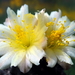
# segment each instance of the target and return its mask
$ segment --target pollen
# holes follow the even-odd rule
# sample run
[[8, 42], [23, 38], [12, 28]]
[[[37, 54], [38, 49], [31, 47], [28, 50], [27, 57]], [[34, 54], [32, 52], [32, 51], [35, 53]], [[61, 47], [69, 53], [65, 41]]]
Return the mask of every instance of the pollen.
[[61, 23], [61, 21], [58, 21], [58, 23]]
[[25, 22], [23, 19], [22, 22]]
[[54, 22], [49, 22], [45, 25], [47, 26], [54, 25]]
[[57, 44], [60, 46], [64, 46], [66, 44], [60, 43]]
[[75, 40], [73, 40], [74, 41], [75, 43]]
[[20, 17], [20, 15], [17, 16]]
[[64, 36], [66, 35], [62, 35], [62, 37]]
[[66, 41], [67, 44], [69, 44], [69, 41]]
[[[62, 46], [66, 46], [70, 43], [67, 41], [66, 40], [66, 44], [64, 43], [62, 38], [66, 35], [63, 35], [64, 31], [65, 33], [66, 26], [65, 28], [63, 23], [62, 25], [60, 24], [61, 27], [56, 30], [52, 30], [50, 33], [50, 35], [47, 35], [48, 41], [48, 43], [49, 47], [53, 47], [56, 46], [54, 47]], [[51, 24], [50, 21], [49, 24]]]
[[1, 32], [4, 33], [4, 31]]
[[10, 27], [12, 26], [8, 25], [9, 28], [12, 28]]
[[14, 18], [13, 21], [16, 21]]
[[5, 42], [7, 41], [2, 41]]
[[66, 20], [63, 22], [66, 23]]
[[75, 29], [74, 30], [75, 32]]
[[31, 45], [33, 45], [31, 44], [35, 42], [32, 40], [34, 40], [36, 36], [34, 35], [36, 35], [34, 29], [33, 30], [34, 27], [30, 24], [26, 25], [28, 26], [23, 27], [19, 25], [15, 25], [12, 29], [12, 31], [16, 32], [14, 34], [15, 39], [14, 40], [10, 39], [7, 39], [11, 41], [9, 44], [11, 45], [9, 46], [13, 46], [19, 48], [17, 47], [24, 49], [25, 48], [26, 49]]
[[54, 18], [53, 21], [56, 21], [56, 18]]

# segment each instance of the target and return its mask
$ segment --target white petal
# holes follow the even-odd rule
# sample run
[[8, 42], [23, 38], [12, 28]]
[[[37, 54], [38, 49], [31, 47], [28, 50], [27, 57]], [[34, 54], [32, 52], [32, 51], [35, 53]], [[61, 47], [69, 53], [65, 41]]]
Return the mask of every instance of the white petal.
[[15, 13], [15, 12], [8, 7], [7, 9], [7, 13], [10, 20], [11, 18], [11, 20], [16, 19], [17, 21], [17, 17]]
[[44, 48], [47, 46], [47, 38], [45, 37], [41, 44], [41, 47]]
[[21, 72], [25, 73], [29, 71], [32, 66], [32, 64], [26, 56], [24, 56], [24, 57], [21, 62], [20, 62], [18, 66]]
[[73, 21], [72, 21], [69, 26], [69, 28], [67, 28], [64, 34], [66, 36], [67, 36], [71, 35], [75, 33], [74, 28], [75, 30], [75, 22]]
[[61, 23], [65, 25], [63, 26], [68, 26], [70, 24], [70, 20], [66, 17], [68, 16], [61, 16], [63, 17], [59, 18], [58, 23], [59, 21], [61, 22], [57, 24], [61, 24]]
[[[37, 41], [38, 39], [42, 38], [45, 34], [44, 33], [47, 29], [46, 25], [45, 25], [45, 19], [44, 18], [45, 18], [44, 15], [45, 13], [44, 13], [44, 10], [42, 10], [37, 14], [37, 17], [38, 17], [38, 23], [36, 29], [35, 29], [35, 33], [37, 33], [36, 35], [37, 35], [37, 38], [36, 38]], [[40, 32], [41, 32], [41, 33]], [[39, 33], [40, 33], [40, 34]], [[39, 36], [38, 35], [39, 35]]]
[[55, 11], [51, 12], [50, 16], [52, 20], [55, 18], [56, 18], [56, 23], [61, 16], [61, 10], [58, 11], [60, 12]]
[[[36, 34], [36, 39], [33, 40], [36, 41], [38, 43], [41, 42], [42, 47], [43, 46], [43, 44], [46, 45], [46, 42], [47, 42], [47, 38], [45, 37], [45, 34], [44, 34], [46, 30], [48, 29], [45, 27], [40, 28], [39, 32], [38, 30], [35, 30], [35, 34]], [[40, 34], [39, 33], [40, 33]], [[38, 36], [39, 35], [39, 36]], [[43, 44], [42, 43], [43, 43]]]
[[13, 57], [14, 52], [10, 51], [12, 52], [9, 52], [4, 55], [0, 58], [0, 69], [3, 69], [7, 67], [11, 62], [12, 57]]
[[35, 12], [35, 16], [38, 20], [38, 16], [41, 15], [42, 17], [42, 14], [44, 18], [45, 10], [46, 9], [42, 9], [39, 13], [37, 12]]
[[51, 49], [47, 49], [45, 50], [46, 52], [46, 59], [48, 63], [48, 65], [46, 66], [53, 67], [56, 65], [57, 59], [54, 53]]
[[26, 22], [23, 22], [25, 27], [25, 23], [26, 25], [29, 24], [27, 25], [32, 24], [33, 26], [33, 22], [37, 20], [36, 19], [34, 15], [30, 14], [25, 14], [27, 15], [23, 15], [23, 20]]
[[71, 68], [71, 65], [67, 63], [58, 61], [58, 64], [65, 70], [67, 70]]
[[41, 50], [35, 46], [33, 46], [29, 49], [28, 49], [27, 53], [27, 57], [28, 57], [30, 61], [36, 65], [39, 65], [39, 62], [40, 60], [45, 54], [43, 50]]
[[10, 20], [11, 26], [13, 29], [14, 25], [20, 25], [18, 20], [17, 16], [13, 10], [8, 7], [7, 10], [8, 17]]
[[4, 42], [0, 42], [0, 55], [2, 55], [10, 51], [12, 51], [12, 49], [8, 44]]
[[[34, 33], [38, 32], [37, 36], [38, 35], [39, 35], [43, 36], [44, 34], [43, 35], [39, 34], [39, 32], [44, 33], [47, 29], [46, 25], [46, 21], [48, 22], [49, 21], [48, 18], [49, 16], [48, 15], [47, 12], [46, 14], [44, 9], [43, 8], [40, 12], [35, 14], [35, 16], [38, 20], [37, 29], [36, 27], [36, 32]], [[45, 20], [46, 18], [48, 19], [46, 20]], [[47, 17], [47, 16], [48, 16], [48, 17]]]
[[38, 14], [36, 11], [35, 16], [38, 20], [41, 16], [42, 20], [45, 20], [43, 21], [45, 24], [48, 23], [50, 21], [50, 17], [46, 11], [46, 14], [44, 9], [42, 9]]
[[75, 48], [71, 47], [67, 47], [64, 49], [62, 50], [64, 51], [69, 55], [74, 58], [75, 58]]
[[14, 54], [11, 62], [11, 66], [17, 66], [22, 60], [25, 54], [25, 51], [17, 51], [19, 52], [14, 51], [16, 52], [15, 55]]
[[[66, 16], [62, 16], [60, 19], [59, 17], [56, 27], [54, 26], [57, 31], [62, 25], [63, 23], [64, 27], [68, 28], [65, 26], [69, 26], [70, 22], [68, 18]], [[64, 35], [64, 34], [63, 33], [63, 35]]]
[[73, 64], [70, 57], [64, 52], [60, 50], [55, 50], [54, 53], [55, 51], [55, 55], [56, 55], [60, 62], [65, 62], [69, 64], [73, 65]]
[[46, 11], [42, 10], [38, 13], [37, 18], [38, 16], [38, 27], [39, 25], [42, 29], [43, 26], [45, 26], [45, 22], [43, 21], [45, 20], [44, 17], [45, 19], [44, 15], [45, 13], [44, 12]]
[[9, 18], [5, 18], [7, 19], [5, 20], [4, 25], [9, 26], [11, 27], [11, 23]]
[[75, 36], [72, 35], [70, 36], [64, 39], [66, 40], [64, 42], [68, 41], [70, 43], [67, 45], [71, 46], [75, 46]]
[[22, 21], [24, 15], [27, 14], [28, 14], [28, 5], [24, 4], [26, 5], [21, 6], [20, 10], [17, 11], [17, 16], [21, 16], [19, 17]]
[[8, 27], [1, 24], [0, 25], [0, 38], [4, 39], [2, 38], [6, 39], [5, 38], [7, 39], [8, 38], [14, 39], [14, 34], [13, 36], [14, 32], [9, 29], [11, 28], [8, 28]]

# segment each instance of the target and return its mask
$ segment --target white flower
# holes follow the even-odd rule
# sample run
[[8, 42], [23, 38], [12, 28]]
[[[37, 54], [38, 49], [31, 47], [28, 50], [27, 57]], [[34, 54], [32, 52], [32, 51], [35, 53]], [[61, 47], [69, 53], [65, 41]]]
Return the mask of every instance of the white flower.
[[0, 24], [0, 55], [3, 55], [0, 58], [0, 69], [2, 69], [8, 67], [9, 65], [14, 66], [18, 66], [21, 71], [25, 73], [26, 72], [32, 67], [32, 63], [36, 65], [39, 65], [39, 62], [41, 58], [45, 55], [45, 53], [43, 49], [43, 48], [46, 44], [46, 41], [45, 32], [47, 28], [46, 27], [44, 24], [43, 17], [42, 19], [43, 14], [42, 17], [40, 13], [37, 20], [36, 16], [29, 13], [28, 12], [28, 7], [27, 5], [23, 5], [20, 10], [17, 11], [17, 16], [14, 11], [9, 8], [7, 10], [8, 18], [7, 18], [5, 23], [4, 21], [4, 25]]
[[73, 61], [72, 63], [70, 56], [75, 58], [75, 48], [72, 46], [75, 46], [75, 36], [73, 35], [75, 32], [75, 22], [74, 21], [70, 22], [68, 18], [66, 16], [62, 16], [61, 18], [61, 12], [59, 9], [59, 12], [55, 11], [51, 12], [51, 13], [49, 16], [46, 12], [44, 15], [44, 17], [46, 24], [46, 25], [48, 28], [46, 32], [47, 40], [47, 45], [45, 49], [46, 55], [46, 59], [48, 63], [48, 65], [46, 66], [53, 67], [54, 67], [57, 62], [60, 64], [60, 63], [64, 63], [65, 61], [65, 63], [73, 65]]

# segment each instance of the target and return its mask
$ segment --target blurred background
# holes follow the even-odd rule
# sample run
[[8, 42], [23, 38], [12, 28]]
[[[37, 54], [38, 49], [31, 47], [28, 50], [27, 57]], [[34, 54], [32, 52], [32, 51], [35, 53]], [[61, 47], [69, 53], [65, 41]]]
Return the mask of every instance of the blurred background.
[[50, 12], [54, 10], [58, 11], [60, 8], [62, 11], [62, 15], [67, 15], [70, 20], [75, 20], [75, 0], [0, 0], [0, 23], [4, 22], [6, 17], [7, 17], [6, 12], [8, 6], [11, 7], [16, 13], [16, 9], [19, 9], [21, 5], [26, 4], [30, 5], [29, 6], [29, 9], [32, 14], [34, 11], [40, 10], [44, 8], [46, 8], [46, 10], [50, 15]]
[[[16, 9], [20, 9], [21, 5], [26, 4], [30, 5], [29, 6], [29, 12], [33, 13], [33, 15], [35, 11], [36, 12], [38, 10], [42, 10], [40, 9], [46, 8], [46, 12], [48, 12], [50, 14], [51, 11], [56, 11], [54, 10], [58, 11], [59, 9], [62, 10], [62, 15], [64, 15], [69, 16], [67, 17], [71, 20], [75, 20], [75, 0], [0, 0], [0, 23], [2, 23], [6, 20], [4, 19], [7, 18], [7, 14], [6, 13], [7, 7], [11, 7], [16, 13]], [[75, 65], [73, 65], [69, 70], [65, 71], [67, 75], [75, 75]]]

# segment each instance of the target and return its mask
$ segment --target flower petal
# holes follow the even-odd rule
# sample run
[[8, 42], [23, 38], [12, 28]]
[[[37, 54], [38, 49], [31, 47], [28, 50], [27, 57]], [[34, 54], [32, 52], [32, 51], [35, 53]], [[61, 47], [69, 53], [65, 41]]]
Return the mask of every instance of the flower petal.
[[64, 52], [60, 50], [55, 50], [54, 52], [57, 57], [58, 58], [60, 62], [65, 62], [69, 64], [73, 65], [73, 64], [70, 57]]
[[14, 52], [11, 51], [7, 53], [0, 58], [0, 69], [3, 69], [7, 67], [11, 62], [11, 60], [13, 56]]
[[75, 22], [73, 21], [72, 21], [69, 26], [66, 30], [64, 34], [65, 36], [66, 37], [71, 35], [75, 33]]
[[34, 15], [30, 14], [25, 14], [24, 16], [23, 14], [23, 19], [25, 22], [23, 23], [27, 25], [27, 26], [31, 24], [32, 26], [35, 19], [36, 22], [36, 19]]
[[13, 20], [13, 19], [17, 20], [17, 17], [14, 11], [9, 7], [7, 8], [7, 12], [9, 19]]
[[0, 42], [0, 55], [2, 55], [10, 51], [11, 49], [12, 51], [12, 49], [8, 44], [4, 42]]
[[67, 63], [58, 61], [58, 64], [65, 70], [67, 70], [71, 68], [71, 65]]
[[[1, 24], [0, 25], [0, 38], [5, 39], [9, 38], [14, 39], [14, 34], [13, 36], [14, 32], [9, 29], [11, 28], [8, 28], [8, 27]], [[12, 33], [12, 34], [11, 35], [11, 33]]]
[[58, 13], [57, 11], [52, 11], [50, 15], [51, 19], [54, 20], [52, 19], [56, 18], [56, 22], [55, 20], [56, 23], [61, 16], [61, 11], [60, 9]]
[[71, 47], [67, 47], [64, 49], [62, 50], [64, 51], [69, 55], [74, 58], [75, 58], [75, 48]]
[[29, 71], [32, 66], [32, 64], [26, 56], [24, 56], [22, 60], [19, 64], [18, 66], [21, 72], [25, 73]]
[[11, 27], [11, 23], [9, 18], [5, 18], [7, 19], [5, 20], [4, 25], [5, 25], [9, 27]]
[[70, 36], [64, 39], [66, 40], [64, 42], [68, 41], [70, 43], [67, 45], [71, 46], [75, 46], [75, 36], [73, 35]]
[[27, 53], [27, 57], [28, 57], [30, 61], [36, 65], [39, 65], [39, 62], [42, 57], [46, 55], [45, 54], [43, 50], [41, 50], [35, 46], [33, 46], [29, 49], [28, 49]]
[[41, 28], [45, 26], [44, 15], [45, 13], [44, 12], [46, 11], [42, 10], [38, 13], [37, 18], [38, 16], [38, 26]]
[[24, 4], [25, 5], [21, 6], [20, 10], [17, 10], [17, 16], [19, 16], [20, 20], [22, 20], [24, 15], [27, 14], [28, 14], [28, 5]]
[[8, 17], [10, 21], [12, 29], [14, 26], [15, 25], [20, 25], [18, 20], [17, 16], [13, 10], [8, 7], [7, 10]]
[[11, 66], [17, 66], [22, 60], [25, 54], [25, 51], [20, 51], [16, 52], [11, 61]]
[[[70, 24], [70, 20], [66, 17], [68, 16], [61, 16], [63, 17], [59, 18], [58, 22], [60, 21], [61, 24], [64, 24], [64, 26], [68, 26]], [[58, 24], [59, 24], [60, 23], [58, 23]]]
[[51, 49], [47, 49], [45, 50], [46, 54], [46, 59], [48, 63], [48, 65], [46, 66], [53, 67], [56, 65], [57, 59], [54, 53]]
[[[45, 27], [46, 21], [50, 21], [48, 19], [49, 15], [47, 13], [46, 14], [44, 9], [43, 8], [39, 13], [35, 13], [35, 17], [36, 17], [38, 21], [38, 25], [37, 26], [41, 28], [43, 27], [47, 28]], [[47, 18], [47, 20], [44, 19]]]

